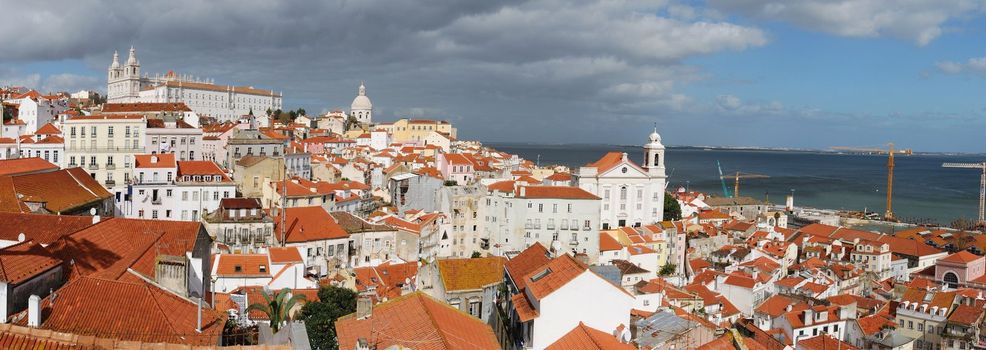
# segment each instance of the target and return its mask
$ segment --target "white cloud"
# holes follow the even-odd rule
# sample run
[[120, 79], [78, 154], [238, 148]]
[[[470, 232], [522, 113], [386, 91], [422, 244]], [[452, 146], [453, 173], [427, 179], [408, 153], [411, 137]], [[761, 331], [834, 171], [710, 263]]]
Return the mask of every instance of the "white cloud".
[[982, 0], [910, 0], [889, 2], [884, 0], [711, 0], [707, 2], [716, 9], [761, 19], [778, 20], [812, 30], [848, 37], [892, 37], [912, 41], [921, 46], [926, 45], [937, 38], [947, 30], [949, 21], [966, 18], [971, 15], [981, 13], [985, 8]]
[[943, 61], [936, 64], [937, 68], [942, 72], [948, 74], [957, 74], [965, 72], [967, 73], [980, 74], [986, 73], [986, 57], [977, 57], [973, 58], [970, 58], [965, 62]]

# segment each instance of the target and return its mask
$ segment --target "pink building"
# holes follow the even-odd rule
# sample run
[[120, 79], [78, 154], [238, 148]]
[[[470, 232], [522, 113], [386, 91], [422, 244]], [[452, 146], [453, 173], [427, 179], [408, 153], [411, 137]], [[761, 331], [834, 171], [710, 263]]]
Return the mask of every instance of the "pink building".
[[466, 184], [470, 182], [474, 179], [474, 170], [473, 163], [467, 158], [461, 154], [449, 153], [440, 153], [437, 158], [437, 166], [443, 177], [447, 180], [451, 180], [455, 181], [459, 184]]
[[986, 269], [986, 258], [971, 253], [967, 251], [960, 251], [941, 259], [936, 262], [935, 271], [935, 279], [949, 284], [950, 287], [954, 288], [983, 276]]

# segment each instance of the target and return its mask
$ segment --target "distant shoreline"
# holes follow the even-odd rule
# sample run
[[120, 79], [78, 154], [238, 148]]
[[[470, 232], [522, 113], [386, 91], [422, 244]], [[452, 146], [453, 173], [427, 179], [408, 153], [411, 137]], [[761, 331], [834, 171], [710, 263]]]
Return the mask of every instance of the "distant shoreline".
[[[667, 145], [667, 149], [690, 150], [738, 151], [755, 152], [779, 152], [802, 153], [844, 155], [880, 155], [878, 154], [868, 154], [864, 152], [854, 152], [807, 148], [771, 147], [737, 146]], [[575, 146], [580, 147], [613, 147], [628, 148], [639, 147], [639, 145], [627, 145], [596, 143], [539, 143], [517, 142], [483, 142], [484, 145], [496, 146], [519, 147], [529, 147], [533, 148], [542, 147], [550, 147], [554, 148]], [[952, 152], [921, 152], [915, 151], [913, 155], [959, 156], [986, 156], [986, 153]]]

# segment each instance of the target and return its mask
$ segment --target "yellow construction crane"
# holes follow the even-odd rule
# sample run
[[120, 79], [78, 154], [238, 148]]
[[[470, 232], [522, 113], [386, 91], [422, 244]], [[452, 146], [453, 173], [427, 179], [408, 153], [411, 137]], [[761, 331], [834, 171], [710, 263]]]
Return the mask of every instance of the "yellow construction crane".
[[895, 165], [894, 158], [894, 154], [911, 155], [913, 150], [909, 149], [895, 149], [893, 143], [888, 143], [888, 149], [874, 148], [839, 147], [832, 147], [833, 150], [855, 153], [870, 154], [888, 154], [888, 161], [887, 166], [888, 170], [886, 200], [886, 210], [883, 218], [888, 221], [896, 221], [892, 208], [893, 178], [893, 170]]
[[768, 178], [770, 176], [760, 174], [748, 173], [743, 173], [738, 171], [734, 174], [726, 175], [722, 175], [720, 179], [734, 179], [734, 190], [732, 194], [733, 198], [739, 197], [740, 183], [740, 179]]
[[981, 169], [981, 184], [979, 200], [979, 205], [978, 218], [976, 226], [979, 227], [986, 227], [986, 221], [984, 221], [984, 207], [986, 207], [986, 162], [981, 163], [943, 163], [941, 167], [950, 168], [958, 168]]

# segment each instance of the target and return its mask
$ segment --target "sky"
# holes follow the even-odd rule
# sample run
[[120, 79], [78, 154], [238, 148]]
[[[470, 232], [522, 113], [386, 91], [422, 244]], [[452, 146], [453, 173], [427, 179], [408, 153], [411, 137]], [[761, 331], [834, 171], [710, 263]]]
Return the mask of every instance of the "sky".
[[283, 91], [285, 108], [317, 112], [348, 108], [362, 80], [374, 105], [375, 122], [407, 117], [450, 120], [458, 129], [460, 138], [493, 142], [643, 144], [655, 124], [667, 145], [751, 146], [825, 149], [834, 146], [878, 147], [892, 141], [899, 147], [938, 152], [986, 152], [986, 0], [718, 0], [696, 1], [654, 0], [329, 0], [307, 1], [234, 0], [101, 1], [41, 0], [34, 1], [0, 0], [0, 8], [12, 15], [0, 22], [0, 85], [28, 86], [46, 91], [106, 90], [106, 71], [116, 50], [124, 61], [131, 45], [135, 46], [143, 73], [180, 72], [213, 79], [217, 82]]

